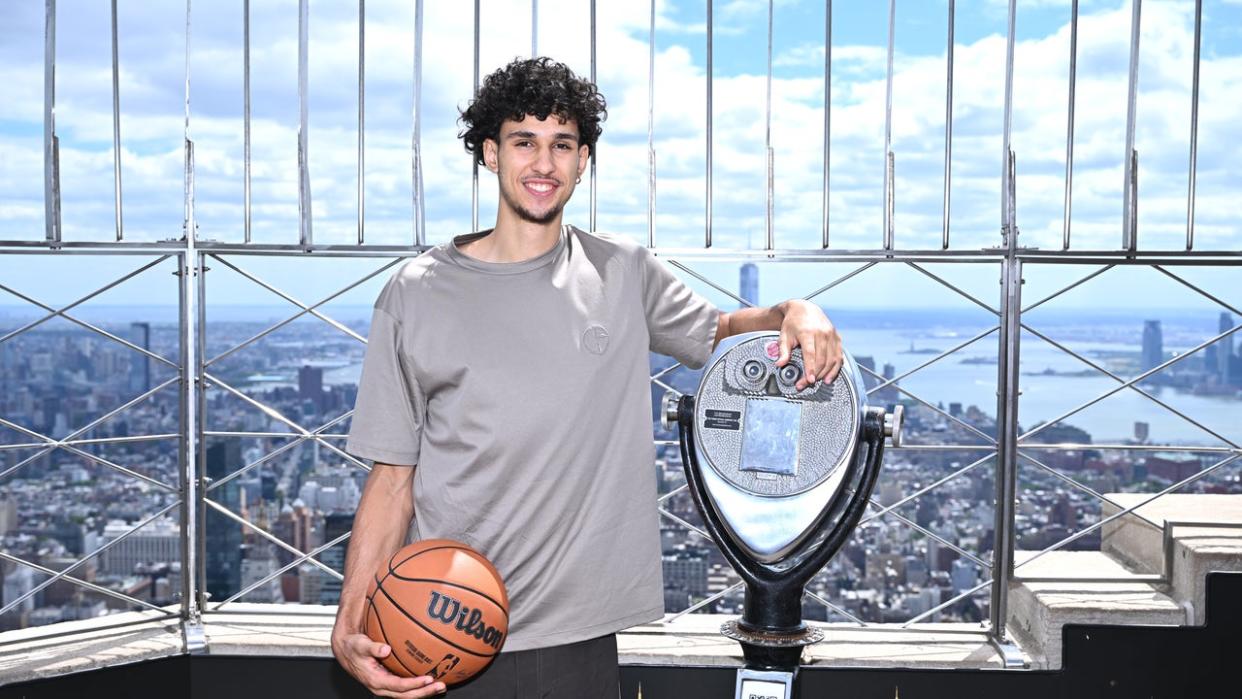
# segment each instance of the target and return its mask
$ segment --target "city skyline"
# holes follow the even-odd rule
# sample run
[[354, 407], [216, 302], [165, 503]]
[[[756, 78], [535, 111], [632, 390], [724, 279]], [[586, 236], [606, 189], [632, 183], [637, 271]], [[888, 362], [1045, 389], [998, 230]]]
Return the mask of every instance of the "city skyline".
[[[919, 382], [916, 375], [874, 395], [875, 401], [907, 405], [907, 443], [960, 445], [961, 451], [889, 453], [875, 496], [878, 508], [894, 509], [865, 523], [828, 567], [813, 579], [808, 590], [857, 619], [903, 622], [984, 581], [992, 544], [994, 468], [989, 457], [937, 490], [912, 499], [923, 487], [980, 459], [981, 434], [995, 436], [994, 403], [953, 400], [954, 391]], [[318, 566], [342, 569], [347, 540], [330, 545], [348, 531], [366, 474], [316, 442], [288, 449], [294, 429], [214, 386], [207, 391], [208, 431], [269, 434], [263, 438], [207, 437], [203, 445], [209, 499], [233, 515], [208, 507], [205, 535], [206, 592], [212, 605], [249, 589], [242, 601], [333, 604], [340, 585]], [[101, 465], [60, 452], [8, 474], [22, 450], [0, 452], [8, 497], [0, 498], [0, 537], [7, 551], [55, 569], [118, 538], [168, 499], [141, 492], [130, 479]], [[76, 326], [60, 330], [37, 328], [0, 345], [0, 378], [23, 386], [0, 400], [0, 417], [61, 439], [150, 381], [167, 380], [169, 370], [130, 349]], [[219, 378], [311, 430], [351, 407], [357, 378], [340, 372], [360, 362], [363, 345], [322, 322], [290, 325], [212, 368]], [[663, 442], [657, 449], [657, 482], [666, 515], [660, 520], [667, 610], [674, 613], [710, 596], [722, 595], [702, 610], [737, 614], [741, 596], [723, 593], [739, 581], [715, 548], [680, 523], [697, 524], [698, 514], [684, 492], [678, 449]], [[1082, 449], [1040, 455], [1042, 463], [1075, 475], [1100, 492], [1160, 487], [1191, 475], [1206, 465], [1203, 457], [1157, 451], [1136, 456], [1094, 445], [1095, 418], [1084, 414], [1047, 429], [1035, 442], [1080, 442]], [[157, 560], [179, 550], [179, 530], [160, 517], [76, 573], [88, 580], [156, 603], [173, 603], [180, 588], [180, 560]], [[1022, 549], [1042, 549], [1094, 523], [1100, 516], [1098, 503], [1027, 463], [1019, 471], [1018, 545]], [[1067, 325], [1052, 332], [1125, 376], [1174, 357], [1165, 342], [1186, 341], [1184, 327], [1132, 315], [1114, 325]], [[969, 327], [944, 335], [965, 317], [961, 309], [942, 318], [926, 314], [908, 325], [909, 345], [879, 328], [886, 345], [858, 348], [858, 362], [886, 379], [924, 359], [947, 337], [966, 335]], [[1220, 381], [1221, 356], [1238, 365], [1242, 358], [1223, 344], [1149, 380], [1166, 401], [1211, 390], [1236, 415], [1242, 414], [1242, 375]], [[0, 625], [51, 623], [127, 607], [61, 582], [38, 594], [0, 619]], [[175, 442], [151, 442], [146, 447], [94, 450], [155, 480], [176, 483]], [[166, 431], [157, 421], [175, 420], [175, 392], [165, 392], [126, 416], [82, 436], [112, 437]], [[157, 354], [175, 354], [175, 326], [123, 321], [119, 329]], [[262, 322], [218, 319], [207, 326], [209, 354], [222, 351], [264, 328]], [[988, 617], [986, 589], [934, 615], [940, 621], [978, 621]], [[1169, 428], [1165, 421], [1133, 419], [1124, 435], [1106, 434], [1106, 439], [1158, 445]], [[27, 568], [7, 567], [0, 606], [34, 589], [43, 576]], [[1033, 366], [1021, 374], [1025, 386], [1087, 379]], [[996, 382], [995, 365], [972, 353], [956, 365]], [[845, 617], [809, 597], [803, 609], [807, 619], [844, 621]], [[663, 375], [662, 382], [692, 392], [698, 375], [682, 368]], [[739, 296], [749, 296], [763, 277], [755, 266], [738, 275]], [[1242, 487], [1235, 476], [1202, 483], [1207, 492], [1238, 492]], [[77, 502], [65, 519], [45, 507], [71, 495]], [[291, 566], [295, 553], [325, 547], [317, 562]], [[1212, 319], [1221, 332], [1232, 327], [1233, 314], [1220, 312]], [[1097, 534], [1079, 538], [1074, 548], [1098, 548]], [[663, 372], [669, 360], [652, 355], [652, 373]], [[0, 428], [0, 444], [25, 437]], [[656, 440], [673, 437], [652, 423]], [[653, 406], [664, 390], [653, 386]], [[347, 419], [331, 429], [347, 432]], [[1026, 430], [1038, 424], [1020, 416]]]

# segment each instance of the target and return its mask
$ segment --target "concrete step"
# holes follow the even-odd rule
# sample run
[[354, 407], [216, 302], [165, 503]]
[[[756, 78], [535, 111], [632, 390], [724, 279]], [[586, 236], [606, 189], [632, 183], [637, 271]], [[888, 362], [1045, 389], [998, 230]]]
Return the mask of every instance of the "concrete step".
[[[1218, 494], [1169, 494], [1143, 505], [1136, 510], [1105, 525], [1101, 533], [1101, 551], [1140, 571], [1169, 575], [1171, 597], [1192, 609], [1191, 622], [1200, 626], [1204, 621], [1207, 572], [1215, 571], [1242, 571], [1242, 495]], [[1123, 508], [1129, 508], [1149, 498], [1148, 494], [1116, 493], [1107, 496]], [[1105, 503], [1102, 510], [1104, 518], [1115, 514], [1120, 508]]]
[[1187, 623], [1187, 611], [1157, 584], [1139, 579], [1127, 582], [1115, 582], [1119, 578], [1135, 577], [1137, 573], [1105, 553], [1089, 551], [1056, 551], [1034, 558], [1035, 552], [1015, 552], [1015, 566], [1035, 558], [1015, 570], [1015, 575], [1021, 578], [1074, 578], [1073, 582], [1048, 582], [1026, 581], [1012, 583], [1009, 592], [1007, 627], [1030, 658], [1033, 668], [1056, 669], [1062, 667], [1062, 627], [1068, 624], [1146, 625], [1182, 625]]

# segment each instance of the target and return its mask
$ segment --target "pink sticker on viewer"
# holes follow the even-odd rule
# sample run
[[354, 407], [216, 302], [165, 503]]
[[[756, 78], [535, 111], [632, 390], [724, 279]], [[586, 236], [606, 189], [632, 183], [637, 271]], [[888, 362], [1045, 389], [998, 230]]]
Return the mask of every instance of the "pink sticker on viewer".
[[766, 353], [769, 358], [774, 360], [779, 358], [780, 354], [780, 349], [779, 342], [775, 341], [770, 341], [765, 347]]

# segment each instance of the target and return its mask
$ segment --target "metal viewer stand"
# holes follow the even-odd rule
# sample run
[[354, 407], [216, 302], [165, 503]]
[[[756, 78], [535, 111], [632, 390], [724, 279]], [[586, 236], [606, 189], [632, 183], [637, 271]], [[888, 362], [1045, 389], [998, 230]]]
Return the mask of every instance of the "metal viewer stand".
[[668, 429], [676, 422], [689, 489], [709, 531], [746, 586], [743, 617], [724, 623], [720, 633], [741, 643], [747, 668], [739, 670], [737, 696], [789, 697], [804, 647], [822, 640], [823, 632], [802, 622], [801, 601], [806, 582], [837, 553], [862, 517], [881, 467], [886, 436], [899, 447], [903, 411], [869, 407], [859, 371], [849, 354], [835, 381], [796, 390], [797, 379], [804, 374], [800, 349], [784, 367], [776, 367], [779, 350], [777, 333], [749, 333], [724, 340], [709, 360], [696, 395], [665, 396], [663, 421]]

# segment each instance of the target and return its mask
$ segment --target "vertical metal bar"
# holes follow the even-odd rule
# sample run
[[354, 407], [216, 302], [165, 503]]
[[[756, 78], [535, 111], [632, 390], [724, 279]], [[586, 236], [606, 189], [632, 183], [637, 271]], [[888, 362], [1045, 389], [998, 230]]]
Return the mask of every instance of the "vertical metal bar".
[[196, 608], [194, 573], [198, 560], [193, 521], [197, 503], [197, 484], [192, 482], [193, 474], [190, 455], [195, 432], [195, 424], [191, 416], [193, 397], [192, 382], [198, 378], [196, 372], [191, 379], [190, 363], [192, 356], [189, 344], [194, 335], [190, 330], [191, 303], [188, 283], [189, 255], [183, 251], [176, 255], [179, 300], [178, 307], [179, 369], [180, 375], [178, 420], [179, 424], [178, 467], [182, 497], [179, 515], [180, 543], [182, 568], [181, 585], [181, 619], [189, 619]]
[[1187, 219], [1186, 250], [1193, 250], [1194, 240], [1195, 208], [1197, 169], [1197, 146], [1201, 37], [1202, 0], [1196, 0], [1195, 9], [1195, 27], [1192, 90], [1190, 150], [1188, 172]]
[[244, 163], [243, 184], [244, 206], [244, 242], [250, 244], [252, 237], [251, 170], [251, 96], [250, 73], [250, 0], [243, 0], [243, 70], [244, 114], [243, 118], [244, 140]]
[[706, 74], [705, 78], [706, 96], [706, 135], [705, 152], [706, 156], [705, 173], [705, 247], [710, 248], [712, 244], [713, 202], [713, 114], [714, 48], [713, 44], [714, 34], [714, 0], [707, 0], [706, 29]]
[[771, 144], [772, 83], [773, 75], [772, 59], [773, 47], [774, 0], [769, 0], [768, 4], [767, 49], [767, 63], [765, 111], [766, 188], [765, 235], [765, 249], [770, 250], [774, 249], [774, 151]]
[[300, 243], [304, 248], [313, 244], [312, 214], [312, 206], [309, 171], [308, 136], [308, 50], [309, 0], [299, 0], [298, 73], [299, 109], [298, 154], [299, 184]]
[[531, 58], [538, 57], [538, 0], [531, 0]]
[[656, 170], [656, 156], [654, 146], [654, 120], [655, 38], [656, 0], [651, 0], [650, 4], [648, 101], [648, 247], [655, 247]]
[[[195, 371], [195, 399], [192, 425], [195, 430], [193, 442], [194, 448], [187, 463], [194, 469], [192, 478], [195, 496], [192, 500], [187, 492], [187, 497], [194, 505], [196, 531], [195, 536], [199, 562], [206, 561], [206, 547], [205, 536], [201, 532], [205, 532], [206, 508], [206, 450], [203, 436], [207, 429], [206, 392], [206, 297], [206, 255], [199, 253], [195, 261], [197, 273], [197, 298], [193, 299], [194, 305], [195, 326], [193, 349], [194, 353], [189, 360]], [[192, 576], [188, 573], [182, 574], [188, 578], [193, 578], [197, 587], [194, 599], [200, 610], [206, 606], [206, 596], [205, 565], [197, 565], [197, 574]]]
[[885, 168], [885, 189], [884, 214], [885, 224], [883, 245], [885, 250], [891, 250], [894, 245], [895, 192], [895, 154], [890, 149], [887, 153]]
[[[196, 273], [201, 284], [202, 272], [195, 246], [196, 240], [196, 227], [194, 205], [194, 172], [193, 143], [190, 130], [191, 0], [186, 0], [185, 51], [185, 117], [184, 132], [185, 154], [185, 249], [178, 258], [180, 308], [181, 358], [181, 399], [183, 430], [182, 470], [185, 476], [182, 498], [184, 548], [182, 582], [184, 632], [187, 650], [191, 650], [191, 629], [199, 627], [202, 595], [200, 558], [194, 555], [200, 536], [196, 518], [190, 514], [197, 509], [198, 492], [193, 466], [196, 461], [199, 431], [192, 431], [200, 412], [196, 412], [192, 397], [197, 394], [200, 401], [197, 407], [202, 408], [201, 391], [195, 390], [202, 385], [189, 380], [188, 374], [196, 363], [196, 354], [190, 340], [194, 335], [188, 325], [195, 312], [195, 299], [189, 286], [192, 275]], [[193, 262], [198, 269], [190, 269]], [[201, 336], [195, 339], [202, 342]]]
[[1063, 250], [1068, 250], [1070, 246], [1071, 234], [1072, 188], [1075, 108], [1076, 96], [1076, 68], [1078, 25], [1078, 0], [1073, 0], [1071, 14], [1070, 57], [1068, 107], [1068, 117], [1066, 143], [1066, 168], [1063, 213]]
[[1125, 163], [1124, 179], [1122, 248], [1126, 250], [1135, 250], [1137, 246], [1136, 223], [1133, 215], [1136, 209], [1132, 200], [1137, 196], [1134, 186], [1136, 179], [1133, 171], [1137, 163], [1137, 159], [1134, 146], [1137, 110], [1137, 91], [1141, 10], [1142, 0], [1132, 0], [1132, 17], [1128, 85]]
[[1017, 229], [1016, 221], [1017, 217], [1016, 204], [1016, 155], [1012, 149], [1009, 153], [1008, 171], [1009, 173], [1009, 187], [1007, 200], [1010, 213], [1010, 229], [1016, 231]]
[[890, 204], [893, 200], [893, 181], [894, 159], [891, 144], [892, 116], [892, 90], [894, 67], [895, 22], [896, 0], [889, 0], [889, 8], [886, 87], [885, 128], [884, 150], [885, 154], [883, 244], [884, 249], [893, 249], [893, 208]]
[[195, 609], [194, 581], [197, 558], [194, 514], [197, 492], [193, 471], [190, 467], [190, 453], [194, 447], [190, 445], [194, 440], [194, 422], [191, 418], [190, 396], [193, 391], [190, 386], [190, 340], [194, 335], [190, 333], [190, 313], [189, 272], [189, 256], [183, 251], [176, 254], [176, 278], [178, 282], [178, 327], [181, 382], [178, 391], [179, 408], [178, 467], [182, 494], [180, 518], [181, 550], [181, 618], [190, 618]]
[[[480, 85], [480, 0], [474, 0], [473, 9], [473, 96], [477, 97]], [[477, 160], [472, 160], [472, 202], [471, 206], [472, 214], [471, 231], [477, 231], [479, 227], [478, 219], [479, 213], [479, 172]]]
[[[597, 181], [596, 164], [599, 145], [597, 141], [592, 150], [590, 165], [589, 183], [590, 187], [589, 217], [590, 229], [593, 233], [597, 228]], [[597, 42], [596, 19], [596, 0], [590, 0], [590, 79], [593, 85], [597, 80], [597, 65], [596, 46]]]
[[182, 619], [196, 619], [201, 608], [198, 596], [198, 572], [200, 564], [196, 515], [199, 493], [194, 466], [196, 459], [197, 423], [195, 355], [192, 340], [198, 336], [190, 330], [194, 316], [194, 300], [190, 285], [191, 261], [198, 261], [187, 252], [183, 251], [177, 255], [178, 272], [180, 355], [180, 468], [181, 487], [183, 494], [180, 511], [181, 546], [182, 552], [181, 609]]
[[1013, 157], [1011, 136], [1014, 57], [1016, 14], [1015, 0], [1010, 0], [1007, 35], [1003, 130], [1001, 209], [1003, 241], [1006, 247], [1014, 247], [1012, 239], [1016, 233], [1014, 213], [1011, 209], [1011, 194], [1014, 188], [1012, 163]]
[[824, 111], [823, 146], [822, 215], [821, 227], [822, 231], [822, 247], [826, 249], [830, 243], [829, 229], [830, 153], [831, 109], [831, 66], [832, 44], [832, 0], [827, 0], [826, 5], [825, 34], [824, 94], [823, 107]]
[[950, 243], [951, 183], [953, 105], [953, 74], [955, 39], [955, 0], [949, 0], [948, 9], [946, 87], [945, 130], [945, 139], [942, 229], [942, 249], [948, 249]]
[[1132, 249], [1137, 246], [1139, 176], [1138, 171], [1138, 149], [1132, 149], [1128, 162], [1130, 175], [1129, 179], [1130, 195], [1128, 202], [1128, 208], [1131, 236]]
[[45, 9], [44, 96], [44, 189], [45, 211], [45, 233], [47, 242], [59, 243], [61, 239], [58, 152], [58, 139], [55, 133], [55, 106], [56, 0], [46, 0]]
[[119, 61], [118, 38], [117, 0], [111, 0], [111, 34], [112, 68], [113, 135], [114, 157], [114, 202], [116, 238], [118, 242], [123, 240], [122, 196], [120, 137], [119, 82]]
[[997, 640], [1006, 640], [1008, 581], [1012, 575], [1015, 537], [1014, 524], [1017, 471], [1017, 460], [1019, 368], [1019, 346], [1021, 315], [1021, 287], [1022, 261], [1011, 255], [1002, 264], [1002, 315], [998, 380], [1002, 388], [998, 393], [998, 448], [994, 531], [996, 539], [994, 547], [991, 611], [991, 632]]
[[413, 199], [415, 244], [421, 246], [425, 244], [425, 204], [423, 196], [423, 176], [421, 160], [421, 119], [423, 32], [423, 0], [415, 0], [414, 86], [414, 104], [412, 146], [412, 193]]
[[358, 144], [357, 167], [357, 240], [358, 246], [364, 244], [365, 198], [365, 0], [359, 0], [358, 11]]
[[190, 128], [191, 106], [190, 60], [191, 38], [191, 0], [186, 0], [185, 49], [184, 106], [185, 113], [184, 127], [184, 238], [191, 247], [197, 235], [197, 227], [195, 213], [194, 146]]
[[999, 343], [997, 409], [998, 441], [994, 536], [993, 580], [991, 590], [991, 634], [995, 640], [1005, 641], [1009, 580], [1012, 576], [1014, 540], [1014, 504], [1017, 476], [1017, 430], [1019, 388], [1022, 263], [1017, 256], [1016, 216], [1013, 202], [1014, 172], [1014, 158], [1010, 144], [1010, 131], [1012, 119], [1012, 95], [1016, 15], [1016, 0], [1009, 0], [1004, 113], [1004, 151], [1002, 181], [1002, 224], [1006, 255], [1001, 268], [1001, 319]]

